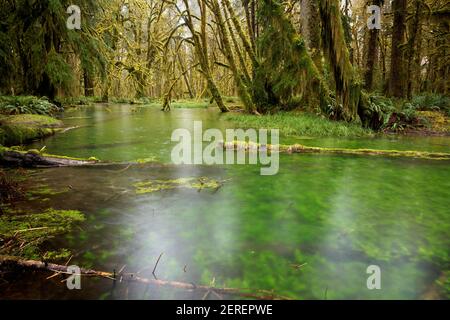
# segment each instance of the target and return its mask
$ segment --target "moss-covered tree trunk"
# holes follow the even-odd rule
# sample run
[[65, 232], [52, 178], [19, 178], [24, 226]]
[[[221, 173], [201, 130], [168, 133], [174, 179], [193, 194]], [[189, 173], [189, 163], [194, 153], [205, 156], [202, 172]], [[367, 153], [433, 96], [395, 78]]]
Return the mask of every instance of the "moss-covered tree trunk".
[[190, 7], [190, 2], [187, 0], [182, 0], [186, 8], [186, 14], [184, 20], [191, 33], [193, 36], [194, 47], [198, 58], [201, 71], [206, 80], [208, 90], [219, 108], [223, 112], [227, 112], [229, 111], [224, 102], [220, 92], [214, 80], [208, 60], [208, 51], [206, 35], [207, 20], [208, 20], [206, 4], [205, 0], [198, 0], [198, 4], [200, 11], [200, 21], [201, 27], [199, 32], [195, 29], [194, 22]]
[[[245, 83], [245, 76], [240, 71], [235, 60], [232, 46], [230, 42], [230, 37], [234, 38], [234, 43], [237, 44], [237, 41], [232, 34], [228, 34], [225, 22], [230, 20], [226, 10], [225, 13], [225, 19], [222, 14], [218, 0], [211, 0], [211, 9], [216, 19], [217, 25], [219, 29], [221, 42], [223, 47], [223, 51], [229, 63], [238, 91], [239, 96], [247, 112], [251, 113], [255, 113], [256, 109], [254, 105], [249, 92], [250, 88], [248, 87], [249, 83]], [[248, 40], [243, 34], [242, 28], [236, 18], [236, 16], [229, 2], [226, 0], [224, 2], [228, 9], [234, 26], [244, 45], [246, 51], [250, 53], [250, 57], [252, 61], [256, 60], [255, 55]], [[237, 55], [241, 57], [242, 62], [243, 58], [238, 46], [235, 49]], [[241, 67], [245, 70], [245, 65]], [[247, 72], [247, 79], [249, 76]]]
[[320, 20], [318, 2], [315, 0], [301, 0], [302, 10], [301, 14], [302, 30], [302, 35], [307, 45], [311, 55], [311, 57], [319, 71], [322, 72], [322, 54], [320, 48], [321, 39], [320, 38], [321, 23]]

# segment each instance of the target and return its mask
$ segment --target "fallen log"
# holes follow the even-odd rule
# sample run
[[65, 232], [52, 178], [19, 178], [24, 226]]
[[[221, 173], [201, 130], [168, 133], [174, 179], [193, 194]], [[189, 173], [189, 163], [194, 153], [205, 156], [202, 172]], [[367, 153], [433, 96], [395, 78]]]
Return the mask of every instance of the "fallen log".
[[[262, 300], [290, 300], [290, 298], [276, 294], [272, 291], [266, 290], [240, 289], [236, 288], [220, 288], [183, 282], [144, 278], [139, 276], [138, 273], [120, 273], [99, 271], [88, 269], [80, 268], [80, 275], [107, 279], [115, 281], [121, 281], [134, 282], [162, 287], [167, 287], [184, 290], [197, 290], [209, 293], [209, 292], [218, 294], [231, 295]], [[24, 260], [19, 257], [0, 255], [0, 270], [21, 268], [39, 271], [59, 273], [72, 275], [74, 273], [68, 272], [68, 266], [32, 260]]]
[[290, 145], [262, 145], [257, 143], [251, 142], [234, 141], [220, 144], [226, 150], [236, 150], [234, 151], [243, 150], [248, 152], [257, 151], [269, 151], [289, 154], [298, 153], [302, 153], [306, 154], [310, 153], [333, 154], [357, 155], [370, 156], [401, 157], [434, 160], [450, 160], [450, 153], [437, 153], [433, 152], [411, 151], [386, 150], [366, 149], [327, 148], [315, 147], [310, 147], [298, 144]]
[[68, 157], [61, 157], [53, 155], [43, 155], [38, 152], [31, 151], [25, 152], [6, 149], [0, 152], [0, 164], [6, 166], [18, 167], [33, 168], [48, 168], [52, 167], [75, 166], [91, 165], [100, 162], [96, 159], [80, 159]]

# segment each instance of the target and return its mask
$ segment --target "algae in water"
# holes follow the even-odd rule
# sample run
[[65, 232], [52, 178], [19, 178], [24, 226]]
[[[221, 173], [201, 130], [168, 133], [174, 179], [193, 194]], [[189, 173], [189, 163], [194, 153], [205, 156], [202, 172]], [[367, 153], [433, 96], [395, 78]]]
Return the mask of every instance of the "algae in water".
[[163, 190], [166, 190], [182, 188], [202, 190], [203, 189], [210, 189], [214, 190], [220, 188], [222, 184], [220, 181], [211, 178], [205, 177], [195, 178], [191, 177], [189, 178], [182, 178], [170, 180], [154, 180], [142, 182], [135, 183], [134, 185], [137, 194], [144, 194], [151, 193]]

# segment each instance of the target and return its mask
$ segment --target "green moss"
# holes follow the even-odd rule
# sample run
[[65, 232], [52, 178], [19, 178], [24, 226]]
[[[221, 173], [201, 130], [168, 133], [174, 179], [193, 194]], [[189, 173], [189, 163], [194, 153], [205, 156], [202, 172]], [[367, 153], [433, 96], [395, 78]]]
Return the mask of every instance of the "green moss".
[[51, 117], [43, 115], [25, 114], [21, 114], [19, 115], [15, 115], [4, 117], [2, 119], [4, 123], [9, 124], [22, 124], [20, 125], [26, 124], [31, 126], [52, 127], [59, 127], [63, 124], [61, 121]]
[[44, 260], [49, 261], [53, 261], [66, 260], [70, 257], [71, 253], [71, 251], [67, 249], [63, 248], [55, 251], [48, 251], [43, 255]]
[[139, 164], [143, 164], [155, 162], [156, 161], [156, 157], [150, 157], [152, 158], [137, 159], [135, 162]]
[[19, 256], [26, 258], [35, 259], [41, 258], [44, 254], [41, 249], [41, 245], [46, 241], [60, 234], [70, 231], [75, 223], [79, 223], [85, 220], [84, 216], [81, 212], [73, 210], [61, 210], [47, 209], [45, 212], [36, 214], [18, 215], [6, 215], [0, 216], [0, 237], [1, 245], [0, 254], [5, 254]]
[[199, 178], [182, 178], [171, 180], [156, 180], [141, 182], [134, 184], [137, 194], [144, 194], [151, 193], [163, 190], [167, 190], [180, 188], [195, 189], [199, 190], [204, 189], [218, 189], [221, 185], [220, 181], [205, 177]]
[[[290, 154], [295, 153], [312, 153], [335, 154], [356, 155], [375, 156], [398, 157], [415, 158], [433, 160], [450, 160], [450, 153], [446, 153], [414, 151], [385, 150], [377, 149], [357, 149], [335, 148], [311, 147], [299, 144], [291, 145], [269, 145], [271, 144], [263, 146], [270, 151], [277, 150], [278, 152]], [[261, 144], [252, 142], [238, 141], [224, 143], [224, 148], [230, 150], [247, 150], [245, 151], [257, 150], [261, 148]]]
[[23, 154], [31, 153], [32, 154], [38, 154], [44, 157], [56, 159], [61, 159], [77, 161], [94, 162], [98, 162], [102, 161], [100, 160], [95, 157], [84, 158], [80, 158], [65, 156], [42, 153], [42, 151], [35, 149], [27, 150], [23, 150], [23, 147], [19, 147], [15, 146], [11, 147], [5, 147], [1, 145], [0, 146], [0, 156], [3, 152], [10, 151], [14, 151]]
[[92, 161], [99, 162], [100, 160], [94, 157], [84, 158], [80, 158], [65, 156], [49, 154], [43, 154], [43, 156], [51, 158], [60, 159], [72, 160], [79, 161]]
[[42, 154], [41, 153], [39, 150], [35, 149], [30, 149], [32, 150], [28, 150], [28, 153], [38, 155]]
[[29, 196], [33, 197], [48, 196], [52, 196], [62, 194], [67, 192], [69, 190], [67, 189], [57, 191], [47, 186], [39, 186], [34, 189], [30, 190], [28, 193]]
[[0, 119], [0, 125], [3, 133], [0, 133], [0, 140], [6, 145], [13, 145], [22, 144], [35, 139], [40, 139], [53, 134], [58, 131], [58, 128], [62, 126], [62, 122], [49, 116], [27, 114], [20, 115], [4, 116]]

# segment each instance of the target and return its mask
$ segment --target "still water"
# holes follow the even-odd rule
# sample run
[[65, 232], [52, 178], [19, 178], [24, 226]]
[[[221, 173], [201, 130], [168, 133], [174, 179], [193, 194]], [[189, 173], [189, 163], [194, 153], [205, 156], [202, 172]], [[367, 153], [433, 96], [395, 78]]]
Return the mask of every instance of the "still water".
[[[122, 165], [102, 167], [48, 169], [33, 173], [32, 179], [43, 182], [56, 190], [70, 189], [66, 193], [50, 196], [48, 202], [31, 204], [59, 209], [78, 209], [86, 215], [87, 221], [69, 234], [53, 240], [49, 247], [66, 247], [76, 254], [70, 263], [105, 271], [118, 270], [125, 265], [127, 270], [149, 278], [158, 256], [163, 253], [156, 272], [157, 278], [217, 286], [274, 290], [279, 294], [296, 299], [418, 299], [441, 296], [436, 281], [448, 282], [450, 237], [449, 193], [450, 181], [449, 161], [318, 155], [281, 155], [279, 174], [274, 176], [261, 176], [259, 166], [174, 166], [170, 164], [172, 130], [179, 128], [193, 129], [193, 121], [202, 120], [204, 128], [224, 129], [233, 126], [222, 119], [215, 109], [178, 109], [166, 114], [155, 108], [143, 108], [125, 105], [97, 106], [67, 111], [63, 116], [64, 124], [78, 128], [34, 144], [29, 148], [39, 148], [45, 145], [48, 153], [80, 157], [96, 157], [106, 161], [124, 162], [139, 159], [152, 159], [155, 163], [127, 167]], [[200, 299], [203, 295], [171, 289], [149, 288], [139, 284], [112, 284], [110, 280], [82, 279], [82, 290], [68, 291], [59, 279], [46, 280], [38, 276], [21, 276], [20, 281], [2, 294], [8, 298], [99, 299]], [[356, 147], [450, 152], [449, 137], [421, 138], [318, 139], [281, 137], [281, 143], [301, 143], [314, 146]], [[178, 188], [137, 195], [135, 186], [138, 182], [207, 177], [223, 181], [223, 186], [215, 190]], [[378, 265], [381, 269], [381, 290], [367, 290], [368, 265]]]

